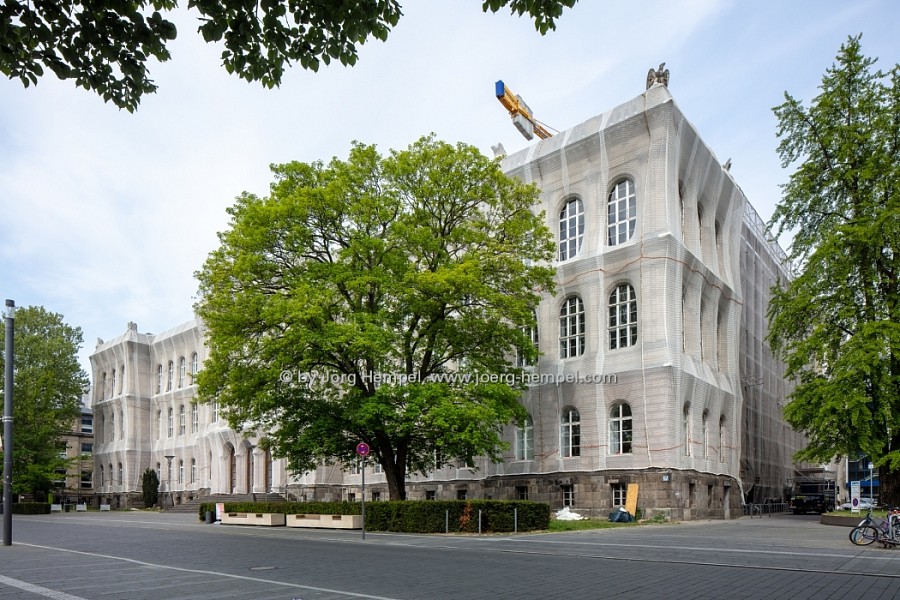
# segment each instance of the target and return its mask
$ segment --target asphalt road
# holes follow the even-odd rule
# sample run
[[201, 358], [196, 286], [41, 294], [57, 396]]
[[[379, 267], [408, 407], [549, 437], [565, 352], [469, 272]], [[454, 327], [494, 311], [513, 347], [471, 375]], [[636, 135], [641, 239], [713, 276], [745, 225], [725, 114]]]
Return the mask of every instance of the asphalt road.
[[367, 533], [365, 540], [356, 532], [206, 525], [187, 515], [112, 512], [14, 516], [12, 546], [0, 548], [0, 599], [104, 600], [108, 599], [395, 600], [558, 599], [787, 599], [796, 600], [891, 599], [900, 597], [900, 550], [852, 546], [847, 528], [821, 525], [816, 516], [783, 516], [555, 534], [529, 534], [494, 536], [428, 536]]

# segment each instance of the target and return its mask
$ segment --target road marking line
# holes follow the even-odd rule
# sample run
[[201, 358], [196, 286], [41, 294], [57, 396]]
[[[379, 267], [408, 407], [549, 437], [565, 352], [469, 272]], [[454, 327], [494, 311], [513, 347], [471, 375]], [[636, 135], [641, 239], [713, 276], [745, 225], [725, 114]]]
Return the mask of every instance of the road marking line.
[[56, 600], [87, 600], [83, 598], [47, 588], [8, 577], [0, 575], [0, 583], [49, 598]]
[[[34, 544], [21, 543], [17, 544], [46, 550], [63, 552], [130, 563], [142, 566], [165, 569], [188, 573], [208, 575], [281, 586], [342, 595], [355, 598], [362, 598], [368, 600], [400, 600], [402, 599], [357, 593], [327, 588], [318, 587], [253, 577], [206, 570], [177, 567], [115, 556], [46, 546]], [[58, 600], [86, 600], [65, 594]]]

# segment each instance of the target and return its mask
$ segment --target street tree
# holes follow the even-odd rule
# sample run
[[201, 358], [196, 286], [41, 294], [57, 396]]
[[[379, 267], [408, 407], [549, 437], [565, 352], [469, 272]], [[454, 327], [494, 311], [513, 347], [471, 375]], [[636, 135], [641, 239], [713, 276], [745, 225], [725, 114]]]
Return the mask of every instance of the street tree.
[[[70, 462], [61, 456], [64, 447], [63, 434], [71, 431], [76, 420], [80, 417], [82, 396], [89, 383], [87, 375], [79, 364], [77, 355], [82, 343], [82, 329], [65, 324], [62, 315], [48, 311], [42, 307], [28, 306], [15, 311], [14, 350], [13, 423], [13, 492], [18, 493], [45, 493], [52, 489], [54, 480], [59, 480]], [[0, 333], [0, 340], [5, 339], [5, 327]], [[5, 369], [0, 369], [0, 382], [5, 374]], [[1, 364], [5, 357], [0, 357]]]
[[[77, 86], [90, 90], [119, 107], [134, 112], [144, 94], [156, 92], [157, 86], [150, 78], [149, 61], [165, 62], [171, 58], [168, 44], [177, 37], [176, 25], [166, 17], [179, 6], [177, 0], [8, 0], [0, 5], [0, 72], [26, 86], [37, 83], [47, 69], [61, 79], [72, 79]], [[221, 61], [226, 70], [248, 81], [257, 81], [267, 88], [280, 85], [285, 69], [294, 63], [314, 71], [333, 60], [346, 66], [355, 64], [358, 58], [357, 46], [373, 38], [384, 42], [402, 15], [398, 0], [265, 0], [256, 3], [239, 0], [187, 0], [188, 11], [198, 19], [198, 31], [205, 41], [222, 44]], [[513, 14], [530, 15], [541, 35], [552, 29], [565, 8], [573, 6], [576, 0], [483, 0], [482, 10], [495, 12], [507, 6]]]
[[153, 469], [148, 467], [143, 473], [141, 478], [142, 484], [142, 498], [145, 508], [151, 508], [157, 504], [159, 497], [159, 490], [160, 482], [157, 472]]
[[774, 110], [778, 120], [779, 153], [784, 167], [800, 163], [783, 188], [783, 197], [771, 218], [778, 231], [794, 231], [790, 254], [798, 269], [797, 277], [777, 288], [770, 306], [770, 341], [787, 363], [787, 374], [798, 383], [784, 412], [790, 424], [808, 436], [808, 445], [798, 457], [818, 462], [864, 453], [881, 467], [882, 500], [900, 504], [900, 282], [900, 65], [895, 65], [887, 74], [875, 69], [876, 60], [862, 55], [861, 36], [849, 37], [823, 78], [820, 93], [807, 107], [790, 95]]
[[477, 455], [500, 459], [503, 426], [523, 420], [520, 371], [508, 360], [517, 347], [533, 360], [537, 351], [525, 329], [534, 325], [534, 311], [542, 291], [553, 290], [553, 241], [542, 215], [533, 213], [539, 191], [503, 174], [498, 163], [463, 143], [455, 146], [425, 136], [404, 150], [381, 156], [374, 146], [354, 144], [347, 160], [272, 166], [275, 179], [266, 198], [244, 193], [230, 210], [231, 224], [201, 270], [198, 310], [208, 329], [209, 357], [199, 375], [199, 397], [217, 401], [232, 427], [261, 431], [276, 457], [286, 457], [292, 472], [310, 471], [323, 461], [353, 465], [357, 443], [366, 442], [371, 449], [371, 458], [383, 466], [391, 499], [404, 499], [407, 473], [429, 471], [457, 458], [471, 465]]

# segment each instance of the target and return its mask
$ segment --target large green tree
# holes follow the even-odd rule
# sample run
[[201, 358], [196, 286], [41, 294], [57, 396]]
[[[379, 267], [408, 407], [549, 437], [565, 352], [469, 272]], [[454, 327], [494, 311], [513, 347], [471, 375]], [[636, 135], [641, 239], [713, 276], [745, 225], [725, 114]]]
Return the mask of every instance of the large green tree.
[[776, 291], [770, 307], [770, 341], [787, 362], [788, 374], [798, 382], [784, 413], [790, 423], [808, 436], [809, 444], [798, 456], [818, 462], [865, 453], [881, 467], [882, 500], [900, 504], [897, 472], [900, 465], [900, 251], [900, 66], [895, 65], [887, 75], [874, 67], [876, 60], [863, 56], [859, 36], [849, 38], [822, 79], [821, 92], [808, 107], [786, 93], [784, 103], [774, 109], [778, 120], [779, 152], [784, 166], [800, 163], [784, 187], [783, 198], [771, 219], [780, 231], [794, 230], [791, 256], [799, 270], [797, 277]]
[[[89, 383], [87, 375], [79, 365], [77, 355], [82, 343], [82, 331], [65, 323], [62, 316], [39, 307], [30, 306], [16, 309], [14, 322], [13, 453], [13, 490], [17, 493], [49, 492], [53, 481], [59, 479], [58, 471], [66, 470], [68, 461], [61, 457], [62, 434], [71, 430], [81, 411], [81, 399]], [[5, 327], [0, 330], [0, 338], [5, 345]], [[5, 374], [5, 369], [0, 369], [0, 382]], [[5, 358], [0, 356], [0, 365]]]
[[199, 375], [199, 396], [218, 400], [232, 426], [264, 432], [276, 456], [286, 457], [293, 472], [312, 470], [321, 460], [352, 464], [358, 442], [368, 443], [374, 459], [383, 466], [392, 499], [404, 499], [407, 473], [428, 471], [456, 458], [471, 463], [476, 456], [500, 457], [502, 427], [526, 416], [519, 402], [522, 387], [508, 358], [517, 347], [534, 359], [537, 351], [524, 329], [532, 325], [540, 291], [553, 289], [553, 242], [542, 216], [531, 212], [537, 201], [537, 188], [506, 177], [497, 164], [469, 145], [452, 146], [425, 136], [405, 150], [382, 157], [374, 146], [354, 145], [347, 160], [308, 164], [296, 162], [272, 167], [275, 177], [268, 198], [243, 195], [230, 210], [231, 228], [220, 235], [221, 247], [210, 255], [201, 273], [198, 309], [208, 328], [209, 357]]
[[[176, 26], [165, 17], [178, 6], [177, 0], [8, 0], [0, 4], [0, 72], [27, 85], [36, 84], [49, 68], [59, 79], [73, 79], [76, 85], [93, 91], [120, 107], [134, 112], [144, 94], [156, 92], [157, 87], [150, 78], [148, 63], [152, 60], [163, 62], [171, 58], [167, 44], [177, 36]], [[269, 88], [280, 84], [285, 68], [293, 63], [314, 71], [333, 60], [352, 66], [358, 58], [357, 46], [372, 38], [384, 41], [403, 13], [397, 0], [267, 0], [188, 0], [187, 7], [199, 20], [198, 30], [206, 42], [219, 42], [224, 46], [221, 56], [225, 69], [249, 81], [258, 81]], [[573, 6], [576, 0], [484, 0], [481, 8], [495, 12], [506, 6], [517, 15], [529, 14], [542, 34], [553, 28], [564, 8]]]

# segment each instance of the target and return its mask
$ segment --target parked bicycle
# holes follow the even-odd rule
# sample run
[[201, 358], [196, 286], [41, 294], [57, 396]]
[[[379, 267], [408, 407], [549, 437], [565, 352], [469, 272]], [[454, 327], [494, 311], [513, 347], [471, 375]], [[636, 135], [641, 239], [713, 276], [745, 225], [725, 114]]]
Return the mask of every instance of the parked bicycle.
[[884, 548], [900, 546], [900, 509], [888, 508], [888, 513], [886, 518], [880, 522], [873, 517], [871, 508], [868, 509], [865, 519], [849, 533], [849, 540], [856, 545], [864, 546], [877, 542], [882, 544]]

